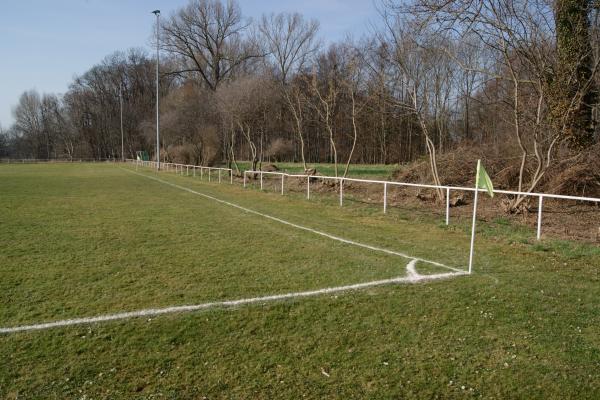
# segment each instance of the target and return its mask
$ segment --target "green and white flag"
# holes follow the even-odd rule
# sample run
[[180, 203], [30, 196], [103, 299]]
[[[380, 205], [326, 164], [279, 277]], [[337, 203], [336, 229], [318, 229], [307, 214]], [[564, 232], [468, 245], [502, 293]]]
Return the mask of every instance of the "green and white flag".
[[476, 185], [477, 189], [485, 189], [492, 198], [494, 197], [494, 191], [493, 184], [488, 174], [483, 166], [480, 160], [478, 160], [477, 170]]

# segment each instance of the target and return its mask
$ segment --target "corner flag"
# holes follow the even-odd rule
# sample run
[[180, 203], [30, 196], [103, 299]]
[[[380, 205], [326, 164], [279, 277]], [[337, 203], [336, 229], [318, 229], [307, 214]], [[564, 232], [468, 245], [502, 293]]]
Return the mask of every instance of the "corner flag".
[[473, 215], [471, 237], [468, 271], [470, 275], [472, 272], [473, 265], [474, 247], [475, 233], [478, 197], [479, 189], [484, 189], [492, 197], [494, 197], [494, 190], [492, 182], [484, 167], [481, 164], [481, 160], [478, 160], [477, 167], [475, 190], [474, 194], [473, 209]]
[[476, 185], [476, 189], [485, 189], [492, 199], [494, 196], [494, 191], [493, 184], [487, 172], [483, 166], [480, 160], [478, 160], [477, 168]]

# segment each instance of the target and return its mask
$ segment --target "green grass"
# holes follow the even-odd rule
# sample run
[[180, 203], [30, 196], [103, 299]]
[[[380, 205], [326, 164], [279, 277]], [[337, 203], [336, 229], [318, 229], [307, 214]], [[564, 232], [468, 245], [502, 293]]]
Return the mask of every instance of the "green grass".
[[[396, 164], [351, 164], [349, 170], [348, 177], [371, 179], [386, 179], [390, 177], [394, 171], [400, 167]], [[335, 176], [335, 169], [334, 164], [328, 163], [307, 163], [307, 168], [316, 168], [319, 174], [327, 176]], [[275, 162], [271, 164], [275, 164], [282, 172], [300, 174], [304, 172], [304, 168], [302, 163], [279, 163]], [[251, 169], [251, 162], [242, 161], [237, 164], [242, 171]], [[345, 168], [345, 164], [338, 164], [338, 174], [342, 175]], [[263, 165], [271, 163], [263, 162]]]
[[[599, 275], [600, 253], [597, 247], [566, 242], [530, 243], [501, 220], [479, 225], [475, 275], [425, 284], [379, 287], [363, 291], [245, 307], [80, 326], [0, 336], [0, 398], [412, 398], [598, 398], [600, 391]], [[0, 327], [79, 316], [319, 288], [402, 275], [406, 260], [349, 246], [276, 223], [130, 173], [111, 165], [83, 165], [0, 166]], [[469, 235], [467, 225], [441, 226], [436, 218], [412, 217], [399, 209], [384, 216], [379, 208], [357, 204], [339, 209], [334, 200], [324, 196], [306, 202], [300, 194], [287, 196], [162, 174], [163, 179], [269, 214], [336, 235], [457, 266], [466, 265]]]

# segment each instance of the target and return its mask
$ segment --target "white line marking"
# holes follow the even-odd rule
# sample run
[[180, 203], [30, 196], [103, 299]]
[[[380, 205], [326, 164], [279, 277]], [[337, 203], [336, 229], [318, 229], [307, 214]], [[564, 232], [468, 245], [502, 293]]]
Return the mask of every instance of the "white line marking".
[[[449, 278], [468, 274], [466, 271], [450, 267], [440, 263], [406, 255], [406, 254], [364, 244], [335, 236], [299, 225], [222, 200], [164, 180], [125, 169], [125, 171], [151, 179], [171, 186], [239, 209], [271, 220], [348, 244], [406, 258], [410, 260], [406, 267], [407, 276], [315, 290], [226, 301], [205, 303], [194, 305], [175, 306], [156, 309], [148, 309], [97, 316], [62, 320], [44, 323], [0, 328], [0, 334], [8, 334], [20, 332], [43, 330], [53, 328], [129, 319], [203, 310], [214, 308], [227, 308], [264, 302], [271, 302], [289, 299], [302, 298], [361, 289], [385, 285], [406, 283], [408, 284]], [[416, 270], [416, 265], [419, 261], [449, 269], [455, 272], [426, 275], [420, 275]]]
[[417, 259], [412, 259], [407, 265], [406, 270], [407, 268], [407, 273], [409, 277], [417, 278], [420, 276], [417, 272], [415, 267], [417, 262]]
[[407, 266], [408, 276], [374, 281], [343, 286], [327, 288], [309, 291], [297, 292], [226, 301], [214, 302], [192, 305], [175, 306], [155, 309], [149, 309], [98, 316], [62, 320], [45, 323], [0, 328], [0, 334], [7, 334], [30, 331], [44, 330], [53, 328], [112, 321], [143, 317], [149, 317], [177, 313], [190, 312], [215, 308], [228, 308], [259, 303], [265, 303], [290, 299], [303, 298], [348, 291], [352, 291], [379, 286], [404, 283], [409, 284], [428, 281], [445, 279], [467, 274], [463, 272], [452, 272], [429, 275], [420, 275], [414, 269], [417, 259], [412, 259]]
[[411, 260], [416, 260], [434, 265], [461, 273], [465, 272], [465, 270], [454, 268], [441, 263], [417, 257], [415, 257], [399, 252], [377, 247], [343, 238], [297, 224], [266, 214], [217, 198], [180, 185], [151, 176], [129, 170], [121, 167], [125, 171], [137, 175], [162, 183], [187, 192], [207, 198], [212, 200], [241, 210], [250, 213], [293, 227], [302, 230], [306, 231], [344, 243], [388, 254], [402, 257]]

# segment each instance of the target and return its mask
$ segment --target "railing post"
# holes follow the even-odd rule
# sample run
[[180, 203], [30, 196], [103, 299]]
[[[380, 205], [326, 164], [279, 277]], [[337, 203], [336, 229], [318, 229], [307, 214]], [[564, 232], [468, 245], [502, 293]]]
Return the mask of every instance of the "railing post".
[[383, 204], [383, 210], [384, 214], [387, 213], [387, 183], [384, 183], [384, 187]]
[[309, 201], [310, 197], [310, 175], [308, 175], [307, 178], [307, 198]]
[[449, 225], [450, 211], [450, 189], [448, 186], [446, 189], [446, 225]]
[[194, 166], [193, 169], [193, 177], [196, 177], [196, 168], [198, 167]]
[[208, 182], [211, 182], [211, 169], [209, 166], [208, 171]]
[[284, 180], [285, 176], [283, 173], [281, 176], [281, 195], [284, 195]]
[[221, 183], [221, 169], [217, 170], [219, 171], [218, 178], [219, 183]]
[[186, 176], [189, 176], [189, 165], [186, 165]]
[[263, 189], [263, 173], [261, 169], [260, 176], [260, 188], [262, 192]]
[[233, 171], [234, 170], [230, 169], [230, 184], [233, 184]]
[[246, 188], [246, 172], [248, 171], [244, 171], [243, 174], [243, 187]]
[[537, 230], [537, 240], [541, 240], [541, 231], [542, 217], [543, 201], [543, 197], [541, 194], [539, 197], [538, 211]]
[[201, 167], [201, 182], [203, 179], [203, 167]]
[[343, 179], [344, 178], [340, 179], [339, 197], [339, 204], [341, 208], [343, 205]]

